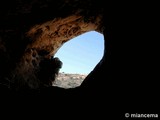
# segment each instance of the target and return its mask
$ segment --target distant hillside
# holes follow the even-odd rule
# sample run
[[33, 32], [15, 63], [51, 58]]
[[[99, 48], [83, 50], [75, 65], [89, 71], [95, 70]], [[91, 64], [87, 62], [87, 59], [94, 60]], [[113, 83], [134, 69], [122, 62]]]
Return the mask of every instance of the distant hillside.
[[53, 86], [57, 86], [65, 88], [73, 88], [81, 85], [82, 81], [84, 80], [87, 75], [81, 74], [73, 74], [63, 73], [59, 73], [59, 74], [56, 80], [54, 81]]

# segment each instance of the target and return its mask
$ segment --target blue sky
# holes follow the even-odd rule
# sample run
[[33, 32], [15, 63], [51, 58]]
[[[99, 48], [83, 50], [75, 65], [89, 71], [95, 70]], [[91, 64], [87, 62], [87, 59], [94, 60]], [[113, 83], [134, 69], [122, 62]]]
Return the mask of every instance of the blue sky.
[[63, 44], [60, 49], [59, 49], [55, 55], [55, 57], [58, 57], [63, 63], [63, 65], [60, 71], [60, 72], [71, 73], [87, 74], [91, 72], [99, 61], [100, 61], [103, 56], [104, 50], [104, 38], [102, 34], [95, 31], [91, 31], [78, 36]]

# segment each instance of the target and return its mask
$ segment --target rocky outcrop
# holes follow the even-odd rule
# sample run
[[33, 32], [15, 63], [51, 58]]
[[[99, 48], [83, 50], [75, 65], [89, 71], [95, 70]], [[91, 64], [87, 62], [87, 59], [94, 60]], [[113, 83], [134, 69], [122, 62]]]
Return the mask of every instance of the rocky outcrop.
[[56, 79], [53, 83], [53, 86], [56, 86], [61, 87], [66, 89], [70, 88], [74, 88], [80, 86], [84, 79], [86, 78], [87, 74], [77, 74], [65, 73], [61, 72], [63, 73], [59, 73], [57, 78]]

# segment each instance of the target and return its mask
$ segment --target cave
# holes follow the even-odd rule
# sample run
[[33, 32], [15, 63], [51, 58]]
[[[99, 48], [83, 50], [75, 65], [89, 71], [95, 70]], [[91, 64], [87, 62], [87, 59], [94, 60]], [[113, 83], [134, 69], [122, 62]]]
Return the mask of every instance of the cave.
[[[22, 110], [26, 118], [27, 116], [23, 110], [27, 107], [26, 102], [29, 103], [28, 107], [31, 111], [27, 111], [28, 117], [29, 116], [28, 112], [41, 111], [36, 115], [40, 116], [44, 111], [48, 111], [46, 115], [53, 115], [48, 108], [58, 110], [58, 108], [63, 108], [58, 111], [65, 112], [69, 110], [65, 108], [72, 108], [71, 112], [75, 112], [75, 115], [80, 116], [76, 110], [83, 109], [83, 120], [86, 114], [89, 118], [92, 116], [101, 119], [111, 117], [113, 120], [115, 116], [119, 116], [118, 112], [122, 111], [121, 118], [124, 117], [124, 113], [132, 111], [135, 107], [135, 112], [151, 107], [146, 113], [152, 113], [151, 109], [156, 111], [155, 107], [158, 106], [159, 100], [158, 94], [159, 88], [159, 74], [158, 70], [159, 60], [158, 56], [159, 54], [159, 45], [156, 34], [157, 32], [157, 18], [153, 16], [156, 12], [158, 7], [151, 8], [151, 2], [122, 1], [98, 0], [30, 0], [26, 1], [22, 0], [17, 0], [13, 1], [7, 0], [1, 0], [0, 3], [0, 65], [0, 85], [1, 105], [5, 105], [7, 113], [16, 111], [16, 114]], [[94, 70], [90, 72], [79, 87], [68, 89], [59, 88], [50, 85], [47, 77], [49, 69], [52, 69], [48, 63], [56, 63], [59, 59], [54, 59], [54, 55], [63, 44], [74, 37], [93, 30], [98, 32], [104, 35], [104, 53], [102, 58], [99, 63], [95, 66]], [[77, 100], [82, 104], [72, 104]], [[43, 81], [40, 81], [41, 77], [44, 77]], [[54, 106], [57, 104], [61, 106], [58, 107]], [[19, 108], [17, 112], [14, 108]], [[143, 102], [147, 100], [147, 104]], [[20, 107], [16, 106], [20, 103]], [[41, 68], [42, 65], [44, 69]]]
[[[1, 18], [0, 21], [0, 92], [2, 102], [4, 105], [4, 109], [7, 108], [7, 113], [14, 112], [17, 107], [18, 111], [16, 114], [22, 110], [26, 111], [29, 107], [29, 114], [31, 112], [39, 111], [38, 116], [50, 112], [50, 106], [54, 113], [60, 108], [66, 109], [67, 108], [72, 108], [71, 112], [84, 108], [83, 112], [92, 110], [92, 107], [105, 107], [104, 101], [106, 100], [106, 90], [107, 92], [106, 82], [111, 80], [111, 41], [112, 37], [111, 24], [111, 18], [106, 9], [106, 6], [102, 0], [93, 1], [91, 0], [59, 0], [58, 2], [51, 0], [31, 0], [27, 2], [21, 0], [11, 1], [6, 0], [1, 2], [0, 13]], [[57, 64], [59, 68], [61, 65], [60, 60], [54, 57], [55, 54], [63, 44], [71, 39], [90, 31], [95, 31], [104, 35], [104, 51], [102, 59], [97, 64], [94, 69], [90, 72], [79, 87], [67, 89], [61, 88], [56, 86], [52, 86], [49, 75], [57, 69]], [[72, 104], [77, 101], [82, 104]], [[56, 74], [54, 74], [50, 77], [55, 78]], [[100, 102], [96, 102], [98, 98]], [[96, 112], [93, 108], [93, 112], [96, 113]], [[106, 13], [108, 14], [106, 18]]]
[[[103, 7], [103, 1], [93, 2], [89, 0], [84, 2], [84, 1], [71, 0], [71, 1], [66, 0], [62, 0], [59, 2], [54, 2], [50, 0], [48, 1], [34, 1], [26, 2], [18, 1], [14, 2], [14, 7], [9, 5], [6, 1], [1, 5], [5, 5], [6, 7], [1, 9], [2, 13], [3, 19], [1, 19], [1, 34], [0, 41], [1, 45], [0, 48], [1, 64], [0, 73], [1, 81], [0, 81], [2, 88], [20, 93], [24, 91], [41, 91], [41, 85], [47, 82], [47, 76], [45, 79], [44, 75], [49, 73], [45, 72], [41, 72], [41, 62], [45, 61], [50, 61], [55, 54], [62, 45], [66, 42], [75, 37], [87, 32], [92, 31], [96, 31], [103, 34], [105, 38], [109, 36], [108, 31], [110, 28], [110, 24], [106, 24], [105, 11]], [[88, 75], [82, 84], [81, 89], [93, 89], [94, 84], [98, 87], [98, 84], [93, 82], [97, 81], [92, 79], [102, 78], [105, 79], [106, 63], [106, 54], [109, 58], [110, 54], [110, 50], [106, 50], [106, 49], [110, 49], [110, 40], [107, 44], [105, 43], [105, 51], [103, 57], [92, 72]], [[44, 77], [45, 81], [41, 82], [41, 77]], [[49, 68], [45, 68], [45, 71], [49, 71]], [[50, 86], [48, 85], [46, 86], [49, 86], [44, 89], [46, 89]], [[104, 26], [107, 25], [107, 27]]]

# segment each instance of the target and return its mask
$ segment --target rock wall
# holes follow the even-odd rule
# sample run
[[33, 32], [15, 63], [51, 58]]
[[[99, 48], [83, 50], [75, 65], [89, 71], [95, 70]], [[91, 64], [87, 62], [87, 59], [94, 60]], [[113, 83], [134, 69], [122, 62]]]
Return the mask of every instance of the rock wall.
[[[59, 0], [58, 2], [50, 0], [33, 0], [26, 2], [19, 0], [8, 3], [6, 3], [10, 1], [5, 1], [0, 5], [7, 6], [0, 9], [2, 18], [0, 22], [0, 65], [0, 69], [1, 85], [18, 90], [22, 88], [36, 89], [40, 89], [40, 81], [38, 78], [38, 73], [40, 69], [39, 63], [46, 59], [51, 59], [61, 46], [66, 42], [73, 38], [86, 32], [94, 30], [103, 34], [104, 30], [109, 31], [105, 26], [106, 19], [104, 14], [106, 5], [100, 0], [95, 1], [89, 0], [81, 1], [83, 0]], [[105, 58], [108, 53], [104, 52], [104, 56], [103, 58], [97, 67], [102, 65]], [[91, 79], [92, 74], [96, 74], [96, 69], [85, 79], [88, 81], [87, 79]], [[88, 85], [88, 82], [84, 82], [83, 86]], [[103, 71], [100, 72], [101, 77], [104, 75]]]

